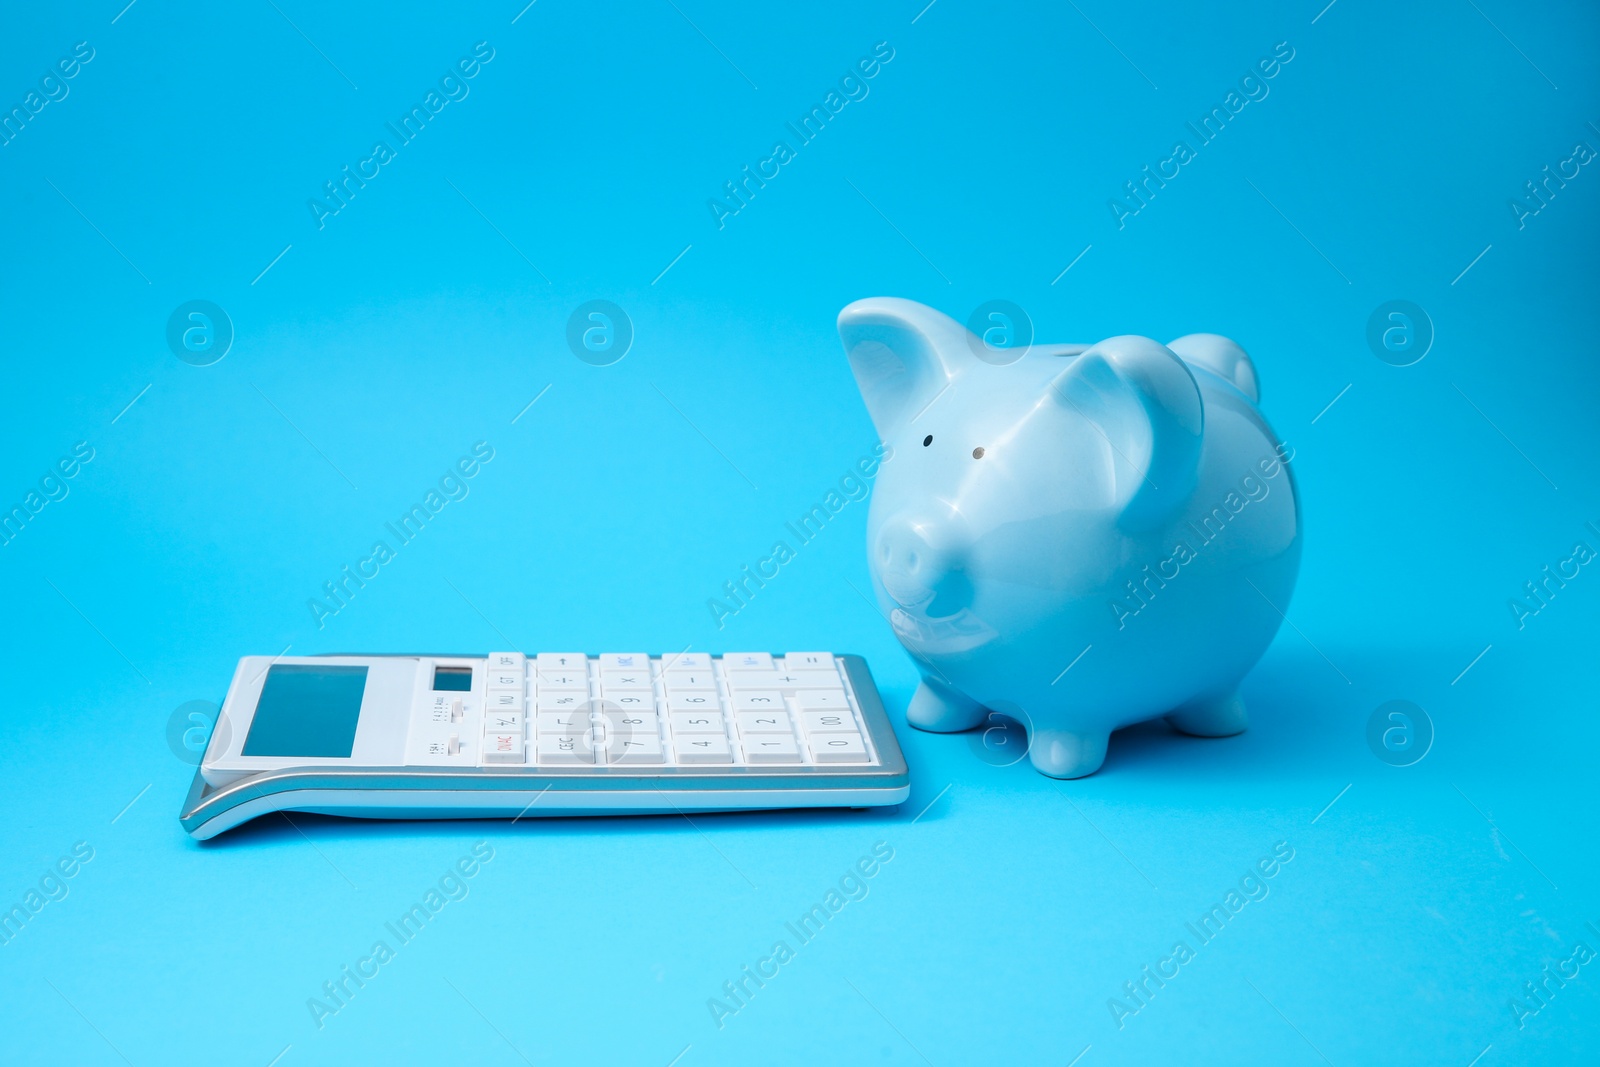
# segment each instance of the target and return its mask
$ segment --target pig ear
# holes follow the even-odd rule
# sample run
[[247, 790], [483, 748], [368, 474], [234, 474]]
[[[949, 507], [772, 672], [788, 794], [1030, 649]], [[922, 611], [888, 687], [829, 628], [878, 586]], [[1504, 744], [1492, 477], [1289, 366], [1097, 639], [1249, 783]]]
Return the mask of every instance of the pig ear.
[[1214, 334], [1198, 333], [1183, 336], [1168, 343], [1167, 347], [1187, 363], [1205, 368], [1234, 385], [1255, 403], [1260, 401], [1259, 381], [1252, 361], [1243, 348], [1229, 338]]
[[1200, 392], [1187, 366], [1170, 349], [1146, 337], [1126, 336], [1104, 340], [1076, 358], [1051, 384], [1050, 391], [1066, 410], [1087, 419], [1111, 446], [1116, 499], [1122, 507], [1119, 523], [1129, 530], [1151, 529], [1172, 518], [1191, 497], [1197, 482], [1204, 420]]
[[908, 300], [884, 297], [859, 300], [843, 308], [838, 318], [838, 331], [879, 438], [887, 438], [906, 421], [916, 416], [954, 377], [964, 356], [971, 358], [964, 327], [932, 308]]

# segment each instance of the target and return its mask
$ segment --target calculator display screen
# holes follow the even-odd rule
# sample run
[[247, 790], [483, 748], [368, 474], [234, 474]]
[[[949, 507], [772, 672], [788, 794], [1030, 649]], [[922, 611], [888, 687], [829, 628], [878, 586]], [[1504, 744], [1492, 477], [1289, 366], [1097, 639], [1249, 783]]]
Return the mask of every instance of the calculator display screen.
[[242, 750], [244, 756], [349, 758], [352, 754], [368, 670], [367, 666], [336, 666], [276, 664], [270, 667]]
[[460, 667], [440, 666], [435, 668], [433, 690], [438, 691], [455, 691], [466, 692], [472, 689], [472, 669], [468, 667]]

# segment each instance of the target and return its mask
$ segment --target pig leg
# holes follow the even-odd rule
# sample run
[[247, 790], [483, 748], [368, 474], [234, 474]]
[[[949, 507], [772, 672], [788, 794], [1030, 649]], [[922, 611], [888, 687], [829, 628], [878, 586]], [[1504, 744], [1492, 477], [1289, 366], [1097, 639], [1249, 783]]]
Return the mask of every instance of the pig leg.
[[1105, 730], [1078, 732], [1063, 730], [1034, 729], [1029, 737], [1029, 757], [1035, 769], [1041, 773], [1054, 778], [1080, 778], [1091, 774], [1100, 769], [1106, 757], [1109, 735]]
[[984, 720], [985, 708], [943, 683], [924, 676], [907, 709], [908, 724], [923, 730], [935, 732], [958, 732], [968, 730], [980, 724]]
[[1248, 727], [1248, 717], [1237, 687], [1231, 688], [1193, 698], [1168, 714], [1165, 719], [1172, 727], [1185, 734], [1202, 737], [1228, 737], [1242, 732]]

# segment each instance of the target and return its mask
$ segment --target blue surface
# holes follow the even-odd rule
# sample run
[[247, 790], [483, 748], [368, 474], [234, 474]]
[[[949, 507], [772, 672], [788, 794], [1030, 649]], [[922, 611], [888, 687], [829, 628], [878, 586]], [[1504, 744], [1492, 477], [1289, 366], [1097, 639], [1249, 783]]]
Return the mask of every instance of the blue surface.
[[[8, 1063], [323, 1063], [1046, 1063], [1525, 1064], [1592, 1060], [1600, 1050], [1594, 965], [1560, 986], [1543, 971], [1600, 942], [1594, 774], [1599, 579], [1573, 546], [1600, 549], [1594, 244], [1600, 180], [1591, 163], [1518, 213], [1525, 183], [1600, 145], [1592, 7], [1477, 3], [1232, 5], [1226, 10], [938, 3], [761, 11], [699, 0], [598, 9], [558, 1], [359, 10], [279, 0], [234, 7], [116, 1], [69, 10], [13, 9], [0, 36], [0, 99], [9, 110], [83, 40], [94, 57], [2, 148], [5, 406], [0, 500], [40, 510], [0, 551], [5, 627], [0, 899], [40, 908], [0, 950]], [[898, 721], [915, 675], [865, 591], [864, 505], [851, 503], [719, 630], [707, 605], [876, 444], [833, 328], [840, 306], [875, 293], [911, 297], [958, 317], [996, 297], [1021, 305], [1049, 341], [1213, 331], [1240, 340], [1261, 370], [1264, 412], [1295, 451], [1307, 539], [1290, 621], [1244, 687], [1254, 726], [1234, 740], [1193, 741], [1151, 725], [1118, 733], [1100, 774], [1067, 784], [981, 758], [967, 738], [902, 731], [915, 788], [898, 812], [432, 825], [276, 819], [198, 846], [175, 819], [193, 771], [167, 737], [186, 702], [217, 699], [241, 653], [519, 648], [846, 650], [867, 655]], [[1136, 214], [1107, 206], [1281, 42], [1294, 58]], [[707, 206], [883, 40], [894, 57], [735, 214]], [[454, 99], [319, 228], [307, 202], [440, 84]], [[454, 498], [321, 628], [307, 602], [441, 484]], [[1424, 708], [1436, 737], [1420, 763], [1392, 767], [1367, 746], [1368, 717], [1393, 698]], [[1426, 308], [1436, 336], [1422, 361], [1400, 368], [1368, 348], [1368, 316], [1397, 298]], [[597, 298], [625, 308], [635, 335], [624, 359], [598, 368], [567, 348], [568, 316]], [[223, 307], [235, 333], [224, 359], [168, 349], [168, 317], [194, 299]], [[879, 843], [894, 852], [807, 944], [786, 931]], [[1187, 931], [1283, 841], [1294, 855], [1272, 874], [1208, 944]], [[707, 1004], [782, 939], [793, 955], [720, 1030]], [[347, 966], [378, 970], [320, 1030], [307, 1003]], [[1137, 1012], [1123, 990], [1182, 941], [1191, 955]], [[385, 926], [430, 899], [439, 911], [402, 946]], [[444, 81], [480, 40], [495, 50], [469, 82]], [[469, 480], [443, 483], [480, 440], [495, 450]], [[1556, 595], [1509, 607], [1536, 578]], [[1537, 980], [1549, 999], [1511, 1006]]]

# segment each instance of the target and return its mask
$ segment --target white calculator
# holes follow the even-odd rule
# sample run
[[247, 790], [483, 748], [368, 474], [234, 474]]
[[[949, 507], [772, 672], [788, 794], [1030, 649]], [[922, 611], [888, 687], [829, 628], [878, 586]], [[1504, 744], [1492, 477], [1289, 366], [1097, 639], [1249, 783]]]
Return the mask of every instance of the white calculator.
[[863, 807], [899, 804], [909, 795], [908, 769], [864, 659], [822, 652], [709, 654], [688, 651], [658, 657], [643, 653], [493, 653], [482, 655], [333, 655], [302, 657], [245, 657], [240, 660], [180, 818], [193, 838], [206, 839], [260, 815], [284, 809], [373, 818], [480, 818], [690, 812], [811, 807]]

